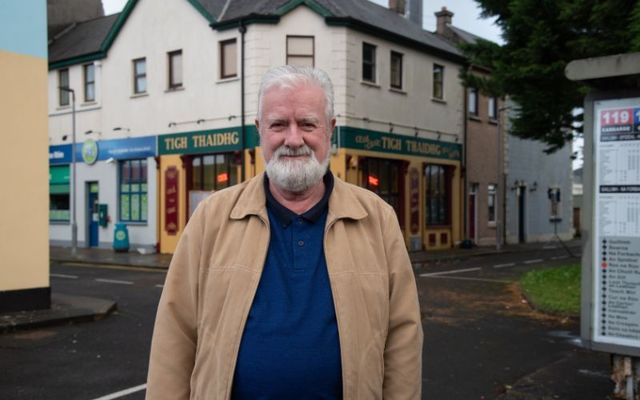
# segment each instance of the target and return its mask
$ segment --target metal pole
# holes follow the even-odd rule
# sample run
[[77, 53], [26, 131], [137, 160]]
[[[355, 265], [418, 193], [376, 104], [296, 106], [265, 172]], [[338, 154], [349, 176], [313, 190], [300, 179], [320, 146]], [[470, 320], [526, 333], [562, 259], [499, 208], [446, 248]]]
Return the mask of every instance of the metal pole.
[[76, 209], [77, 211], [76, 202], [76, 128], [76, 107], [75, 90], [68, 88], [67, 90], [71, 93], [72, 97], [72, 203], [71, 201], [72, 209], [72, 255], [77, 255], [77, 226]]
[[505, 108], [499, 108], [497, 115], [498, 119], [497, 124], [497, 150], [498, 148], [497, 160], [496, 193], [496, 197], [494, 201], [494, 208], [496, 215], [496, 250], [500, 252], [502, 245], [501, 241], [502, 235], [502, 228], [500, 216], [500, 209], [502, 204], [499, 205], [498, 202], [502, 203], [502, 196], [500, 195], [503, 189], [502, 175], [502, 129], [501, 112]]

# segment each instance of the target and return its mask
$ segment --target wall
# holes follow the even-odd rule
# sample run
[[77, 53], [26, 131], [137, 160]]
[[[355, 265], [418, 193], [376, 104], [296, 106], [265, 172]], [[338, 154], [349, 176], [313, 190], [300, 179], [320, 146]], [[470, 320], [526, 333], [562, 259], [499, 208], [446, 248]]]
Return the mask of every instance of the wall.
[[[3, 124], [2, 135], [3, 144], [0, 148], [0, 167], [3, 173], [3, 188], [0, 192], [0, 255], [2, 262], [0, 269], [0, 311], [12, 308], [27, 308], [27, 304], [21, 301], [35, 301], [33, 308], [48, 307], [50, 299], [49, 283], [48, 220], [47, 91], [46, 2], [27, 2], [16, 0], [3, 1], [0, 17], [0, 63], [2, 70], [0, 77], [0, 118]], [[17, 296], [10, 298], [19, 302], [11, 304], [5, 297], [13, 294]]]

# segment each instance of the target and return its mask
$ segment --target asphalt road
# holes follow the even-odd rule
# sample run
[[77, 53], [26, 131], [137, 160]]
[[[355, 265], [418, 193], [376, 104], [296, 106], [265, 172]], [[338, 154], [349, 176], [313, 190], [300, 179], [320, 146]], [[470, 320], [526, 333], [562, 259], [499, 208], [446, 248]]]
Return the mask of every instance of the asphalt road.
[[[513, 282], [522, 273], [533, 268], [546, 268], [577, 261], [560, 248], [535, 251], [415, 264], [425, 332], [423, 390], [425, 399], [503, 399], [509, 388], [531, 385], [526, 379], [558, 373], [546, 367], [570, 360], [580, 361], [585, 351], [576, 346], [578, 327], [576, 321], [546, 317], [533, 311], [521, 298]], [[143, 399], [152, 326], [165, 272], [125, 268], [107, 268], [84, 265], [53, 264], [51, 270], [52, 291], [111, 299], [118, 303], [118, 311], [103, 320], [0, 335], [0, 399], [61, 399], [78, 400]], [[608, 381], [606, 358], [591, 355], [590, 364], [557, 385], [564, 385], [566, 394], [555, 399], [605, 399], [612, 389]], [[581, 382], [582, 389], [570, 387], [573, 381]]]

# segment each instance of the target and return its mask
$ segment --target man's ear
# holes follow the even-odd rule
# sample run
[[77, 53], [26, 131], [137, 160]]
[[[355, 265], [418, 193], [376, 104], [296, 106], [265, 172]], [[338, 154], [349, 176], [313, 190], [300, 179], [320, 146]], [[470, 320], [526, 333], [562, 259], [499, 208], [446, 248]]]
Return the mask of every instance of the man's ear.
[[259, 134], [260, 132], [259, 121], [260, 120], [256, 119], [254, 121], [256, 128], [258, 132]]
[[335, 117], [331, 119], [330, 124], [330, 128], [329, 133], [330, 133], [329, 137], [331, 138], [333, 135], [336, 125], [336, 119]]

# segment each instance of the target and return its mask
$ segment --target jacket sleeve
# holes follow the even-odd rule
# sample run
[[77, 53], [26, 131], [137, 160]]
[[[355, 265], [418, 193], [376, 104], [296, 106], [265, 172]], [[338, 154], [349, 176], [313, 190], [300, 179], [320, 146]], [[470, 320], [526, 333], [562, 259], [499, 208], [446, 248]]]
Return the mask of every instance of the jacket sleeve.
[[395, 213], [390, 207], [385, 214], [385, 242], [386, 258], [389, 271], [389, 325], [384, 354], [384, 381], [383, 385], [384, 399], [388, 400], [407, 399], [420, 399], [422, 382], [422, 354], [423, 334], [418, 296], [415, 278], [404, 240]]
[[194, 365], [197, 342], [197, 315], [198, 281], [204, 211], [201, 205], [192, 216], [183, 233], [171, 261], [158, 307], [152, 340], [147, 385], [146, 400], [178, 400], [190, 398], [190, 380]]

